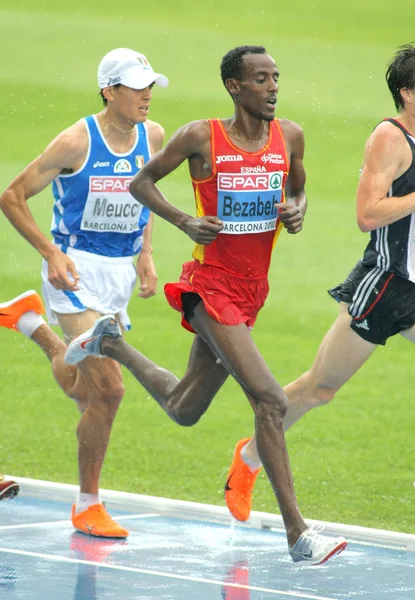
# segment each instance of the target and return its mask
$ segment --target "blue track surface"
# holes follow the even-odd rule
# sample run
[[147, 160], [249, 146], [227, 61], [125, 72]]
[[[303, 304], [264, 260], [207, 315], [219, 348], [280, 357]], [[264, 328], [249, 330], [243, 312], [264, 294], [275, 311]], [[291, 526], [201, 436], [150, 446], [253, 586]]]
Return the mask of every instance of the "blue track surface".
[[267, 600], [271, 598], [317, 600], [357, 599], [368, 600], [415, 600], [415, 553], [397, 549], [350, 543], [346, 551], [322, 567], [299, 567], [292, 563], [288, 555], [285, 537], [281, 533], [158, 516], [150, 513], [136, 514], [110, 510], [131, 533], [127, 541], [103, 540], [75, 533], [69, 520], [70, 506], [65, 503], [22, 497], [0, 503], [0, 600], [134, 600]]

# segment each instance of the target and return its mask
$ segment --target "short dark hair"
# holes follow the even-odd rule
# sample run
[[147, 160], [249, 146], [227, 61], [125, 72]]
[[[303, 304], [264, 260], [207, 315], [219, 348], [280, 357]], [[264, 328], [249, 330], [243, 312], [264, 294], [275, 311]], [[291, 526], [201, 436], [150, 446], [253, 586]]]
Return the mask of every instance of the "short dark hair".
[[237, 47], [231, 50], [222, 58], [221, 65], [221, 76], [224, 86], [227, 79], [236, 79], [241, 80], [243, 76], [243, 57], [248, 54], [266, 54], [267, 52], [263, 46], [250, 46], [246, 45]]
[[[107, 106], [108, 102], [103, 93], [103, 92], [102, 88], [99, 93], [102, 99], [104, 106]], [[121, 85], [120, 83], [112, 86], [113, 87], [120, 87]]]
[[411, 90], [415, 90], [415, 46], [412, 44], [407, 44], [399, 47], [394, 55], [390, 60], [387, 66], [386, 75], [386, 80], [394, 101], [395, 107], [399, 113], [404, 107], [404, 101], [399, 90], [406, 88]]

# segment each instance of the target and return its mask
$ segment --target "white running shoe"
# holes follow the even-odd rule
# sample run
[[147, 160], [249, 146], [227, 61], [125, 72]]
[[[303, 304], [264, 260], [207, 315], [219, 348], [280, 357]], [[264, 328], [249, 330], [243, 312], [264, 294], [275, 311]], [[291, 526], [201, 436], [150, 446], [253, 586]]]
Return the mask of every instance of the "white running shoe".
[[107, 336], [115, 339], [123, 335], [117, 321], [113, 315], [106, 315], [97, 319], [91, 328], [73, 340], [69, 345], [66, 351], [64, 359], [67, 364], [74, 365], [78, 363], [88, 356], [103, 357], [100, 353], [100, 348], [103, 336]]
[[291, 557], [294, 562], [301, 562], [313, 565], [318, 565], [322, 564], [334, 556], [342, 552], [347, 546], [347, 541], [342, 537], [333, 538], [320, 534], [321, 528], [311, 527], [304, 531], [292, 548], [289, 550]]

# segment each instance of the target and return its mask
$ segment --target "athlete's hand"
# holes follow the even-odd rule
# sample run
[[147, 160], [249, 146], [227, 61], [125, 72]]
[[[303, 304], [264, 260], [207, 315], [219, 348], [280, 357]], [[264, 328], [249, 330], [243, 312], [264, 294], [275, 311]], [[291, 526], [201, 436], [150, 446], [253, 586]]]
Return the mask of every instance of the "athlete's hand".
[[58, 249], [55, 253], [48, 258], [48, 280], [57, 290], [74, 291], [79, 290], [78, 282], [80, 278], [76, 270], [74, 262], [65, 254]]
[[157, 275], [151, 253], [146, 250], [142, 250], [139, 255], [137, 262], [137, 274], [140, 281], [140, 285], [139, 287], [141, 291], [138, 293], [138, 297], [143, 298], [148, 298], [154, 296], [157, 290]]
[[300, 232], [302, 229], [303, 220], [303, 216], [299, 208], [291, 204], [284, 203], [277, 205], [279, 217], [284, 226], [287, 230], [288, 233], [294, 234]]
[[203, 216], [205, 217], [194, 218], [190, 218], [186, 223], [184, 230], [187, 235], [194, 241], [199, 244], [205, 245], [209, 244], [215, 240], [218, 234], [223, 228], [223, 222], [219, 220], [217, 216]]

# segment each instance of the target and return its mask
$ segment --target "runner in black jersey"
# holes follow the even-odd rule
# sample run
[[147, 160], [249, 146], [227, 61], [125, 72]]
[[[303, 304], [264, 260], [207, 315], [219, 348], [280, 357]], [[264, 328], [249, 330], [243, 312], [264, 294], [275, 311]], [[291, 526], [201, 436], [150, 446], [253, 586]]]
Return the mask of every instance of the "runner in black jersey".
[[[386, 80], [398, 112], [397, 118], [384, 119], [373, 131], [366, 144], [362, 171], [357, 191], [357, 221], [360, 229], [371, 234], [362, 259], [342, 284], [328, 292], [340, 302], [340, 314], [322, 342], [311, 369], [283, 389], [288, 398], [288, 410], [284, 419], [284, 429], [288, 428], [309, 410], [332, 400], [337, 392], [359, 369], [380, 343], [384, 345], [389, 337], [398, 333], [414, 343], [415, 339], [415, 45], [406, 45], [399, 48], [388, 64]], [[225, 488], [225, 498], [230, 511], [239, 520], [248, 520], [251, 508], [252, 490], [261, 465], [256, 449], [255, 437], [238, 441]]]

